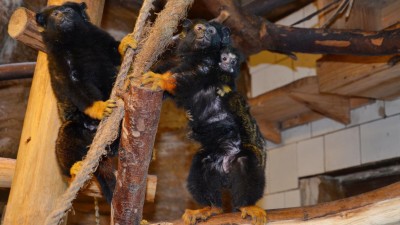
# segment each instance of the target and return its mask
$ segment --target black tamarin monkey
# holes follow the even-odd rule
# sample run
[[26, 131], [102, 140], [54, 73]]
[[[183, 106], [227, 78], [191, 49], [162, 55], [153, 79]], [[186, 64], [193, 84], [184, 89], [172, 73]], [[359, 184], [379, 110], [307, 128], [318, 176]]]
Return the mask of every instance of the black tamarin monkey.
[[[62, 5], [46, 7], [36, 15], [36, 22], [44, 28], [42, 34], [48, 55], [48, 65], [51, 78], [51, 85], [56, 98], [59, 115], [62, 124], [59, 130], [56, 142], [56, 154], [62, 173], [68, 176], [77, 168], [71, 169], [74, 165], [79, 167], [79, 163], [86, 154], [95, 134], [99, 120], [110, 114], [116, 102], [108, 100], [121, 60], [119, 51], [124, 51], [128, 45], [135, 47], [135, 42], [129, 35], [120, 43], [113, 38], [107, 33], [91, 23], [85, 11], [86, 3], [77, 3], [67, 2]], [[100, 163], [95, 175], [99, 182], [103, 193], [107, 201], [111, 202], [112, 196], [116, 181], [111, 159], [105, 156]], [[119, 145], [118, 140], [110, 146], [109, 156], [116, 154]]]
[[183, 38], [178, 45], [177, 54], [180, 58], [180, 62], [162, 75], [149, 72], [144, 76], [143, 83], [153, 82], [153, 88], [159, 87], [173, 95], [178, 105], [187, 110], [189, 114], [189, 125], [192, 131], [190, 136], [201, 144], [201, 148], [194, 156], [189, 174], [187, 187], [196, 201], [208, 207], [198, 210], [191, 210], [187, 209], [182, 217], [186, 224], [194, 224], [199, 220], [205, 220], [213, 215], [222, 213], [222, 190], [230, 190], [232, 197], [232, 202], [234, 209], [242, 211], [242, 217], [251, 216], [255, 224], [262, 224], [266, 222], [266, 212], [253, 204], [262, 197], [265, 184], [265, 156], [264, 141], [254, 120], [251, 116], [246, 102], [235, 90], [234, 81], [239, 71], [240, 59], [235, 49], [227, 48], [230, 44], [229, 35], [229, 29], [216, 22], [194, 21], [190, 23], [184, 23]]

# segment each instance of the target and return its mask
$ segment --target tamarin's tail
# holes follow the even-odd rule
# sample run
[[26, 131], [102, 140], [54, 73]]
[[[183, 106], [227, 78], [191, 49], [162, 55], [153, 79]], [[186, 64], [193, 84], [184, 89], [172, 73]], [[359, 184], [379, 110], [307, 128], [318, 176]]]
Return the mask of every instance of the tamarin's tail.
[[100, 163], [98, 168], [95, 172], [94, 174], [96, 177], [101, 188], [103, 195], [108, 203], [111, 204], [112, 198], [116, 183], [116, 178], [114, 173], [114, 169], [111, 158], [105, 157]]

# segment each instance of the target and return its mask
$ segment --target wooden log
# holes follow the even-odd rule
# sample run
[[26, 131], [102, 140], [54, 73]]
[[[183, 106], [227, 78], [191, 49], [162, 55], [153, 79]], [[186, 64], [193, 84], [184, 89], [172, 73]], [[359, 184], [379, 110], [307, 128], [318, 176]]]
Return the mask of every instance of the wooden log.
[[[12, 184], [6, 211], [4, 217], [4, 225], [30, 225], [44, 224], [46, 217], [52, 209], [57, 199], [65, 190], [67, 186], [63, 179], [57, 163], [54, 149], [58, 131], [60, 124], [57, 112], [56, 101], [50, 83], [50, 78], [47, 63], [47, 54], [40, 52], [38, 58], [27, 108], [17, 159], [15, 174]], [[101, 10], [104, 4], [104, 0], [97, 1], [93, 0], [88, 0], [89, 14], [92, 20], [95, 24], [99, 24], [101, 17]], [[49, 0], [48, 5], [56, 5], [65, 2], [60, 0]]]
[[[400, 182], [376, 190], [371, 192], [348, 198], [312, 206], [285, 209], [271, 210], [267, 211], [268, 224], [285, 225], [343, 225], [385, 225], [400, 224], [400, 218], [399, 207], [400, 203]], [[249, 218], [242, 220], [240, 213], [228, 213], [212, 217], [205, 222], [200, 223], [206, 225], [229, 224], [250, 224]], [[182, 225], [185, 223], [181, 220], [171, 222], [175, 225]]]
[[43, 28], [39, 27], [36, 22], [35, 17], [35, 13], [23, 7], [21, 7], [14, 12], [10, 18], [8, 26], [8, 32], [11, 37], [37, 50], [45, 52], [46, 47], [43, 42], [42, 36], [40, 32]]
[[1, 158], [0, 159], [0, 188], [10, 188], [11, 186], [12, 179], [14, 175], [16, 161], [15, 159]]

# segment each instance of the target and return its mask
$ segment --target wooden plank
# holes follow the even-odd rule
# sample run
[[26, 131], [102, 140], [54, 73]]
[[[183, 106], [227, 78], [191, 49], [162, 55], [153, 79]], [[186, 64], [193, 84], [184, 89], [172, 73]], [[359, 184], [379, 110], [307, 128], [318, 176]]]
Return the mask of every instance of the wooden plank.
[[388, 62], [393, 56], [372, 57], [362, 56], [345, 56], [329, 55], [323, 57], [317, 61], [317, 72], [319, 83], [320, 92], [349, 96], [355, 96], [378, 99], [391, 99], [399, 96], [400, 84], [400, 63], [393, 66], [389, 65]]
[[[56, 101], [50, 83], [50, 78], [47, 65], [47, 54], [40, 52], [38, 58], [29, 99], [18, 152], [16, 168], [8, 201], [6, 212], [4, 216], [4, 225], [30, 225], [44, 224], [46, 217], [52, 209], [57, 199], [66, 189], [66, 184], [63, 179], [57, 163], [54, 149], [58, 131], [60, 124], [57, 112]], [[89, 10], [88, 12], [93, 22], [99, 25], [102, 9], [104, 4], [104, 0], [98, 1], [88, 0], [87, 3]], [[48, 5], [58, 5], [65, 1], [57, 0], [49, 0]]]
[[[355, 0], [350, 16], [346, 19], [345, 16], [341, 16], [332, 24], [330, 28], [341, 29], [359, 29], [367, 31], [378, 31], [384, 29], [393, 25], [400, 20], [400, 14], [398, 13], [400, 9], [400, 1], [396, 0], [375, 1], [367, 0]], [[324, 24], [327, 19], [330, 18], [333, 13], [336, 9], [328, 12], [320, 16], [320, 25]], [[328, 4], [334, 0], [317, 0], [318, 8], [321, 8]]]
[[264, 138], [277, 144], [281, 143], [281, 134], [279, 126], [279, 124], [277, 123], [272, 122], [268, 121], [257, 121], [257, 123], [262, 134], [263, 134]]
[[349, 98], [344, 97], [336, 95], [322, 94], [311, 94], [299, 92], [291, 92], [289, 95], [290, 97], [299, 102], [304, 104], [311, 109], [327, 117], [337, 121], [344, 124], [350, 124], [350, 105]]

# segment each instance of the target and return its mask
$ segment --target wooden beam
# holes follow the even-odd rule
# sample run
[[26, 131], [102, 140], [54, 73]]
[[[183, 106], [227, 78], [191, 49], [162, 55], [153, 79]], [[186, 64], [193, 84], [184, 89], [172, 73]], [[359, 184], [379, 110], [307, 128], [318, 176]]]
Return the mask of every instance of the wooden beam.
[[[333, 224], [338, 225], [385, 225], [400, 224], [400, 218], [399, 208], [400, 202], [400, 183], [396, 183], [391, 185], [360, 195], [331, 202], [305, 207], [292, 208], [286, 209], [268, 210], [267, 213], [268, 224], [284, 225], [329, 225]], [[250, 224], [250, 219], [242, 219], [240, 213], [229, 213], [215, 216], [206, 221], [201, 223], [205, 225], [230, 224]], [[182, 225], [185, 223], [181, 220], [171, 222], [175, 225]]]
[[378, 99], [391, 99], [400, 96], [400, 64], [391, 65], [390, 62], [394, 59], [393, 56], [377, 56], [373, 57], [357, 56], [347, 56], [327, 55], [317, 61], [317, 71], [319, 86], [321, 92], [341, 95], [346, 96], [355, 96]]
[[[345, 17], [344, 14], [338, 17], [329, 27], [333, 29], [360, 29], [366, 31], [379, 31], [389, 27], [397, 23], [400, 19], [400, 15], [398, 12], [400, 9], [400, 1], [394, 0], [381, 1], [359, 0], [355, 0], [350, 14], [348, 18]], [[320, 25], [324, 24], [327, 19], [331, 17], [332, 13], [336, 12], [336, 9], [325, 13], [320, 16]], [[334, 0], [317, 0], [318, 8], [321, 8], [332, 2]]]
[[[0, 156], [0, 188], [10, 188], [14, 175], [16, 163], [16, 159], [2, 158]], [[146, 202], [154, 202], [155, 195], [157, 182], [157, 176], [153, 175], [147, 175], [146, 194]], [[86, 187], [81, 190], [81, 193], [88, 196], [100, 198], [103, 198], [103, 196], [95, 178], [93, 178]], [[67, 181], [70, 183], [73, 180], [71, 179]]]
[[268, 121], [264, 121], [260, 120], [262, 121], [257, 121], [257, 123], [262, 134], [263, 134], [264, 138], [277, 144], [281, 143], [282, 139], [281, 136], [281, 132], [279, 127], [279, 123], [275, 122]]
[[349, 98], [344, 97], [336, 95], [322, 94], [311, 94], [293, 91], [288, 95], [293, 99], [304, 104], [311, 109], [327, 117], [337, 121], [344, 124], [350, 124], [350, 103]]
[[[18, 152], [16, 168], [7, 205], [7, 209], [4, 216], [4, 225], [31, 225], [44, 224], [46, 217], [52, 209], [57, 199], [65, 190], [67, 186], [63, 179], [57, 163], [54, 149], [60, 123], [58, 116], [56, 102], [50, 83], [50, 78], [47, 63], [47, 54], [40, 52], [38, 58], [31, 89]], [[100, 23], [102, 9], [104, 4], [104, 0], [97, 1], [91, 0], [85, 1], [88, 5], [90, 18], [96, 24]], [[58, 5], [64, 2], [60, 0], [49, 0], [48, 5]]]

